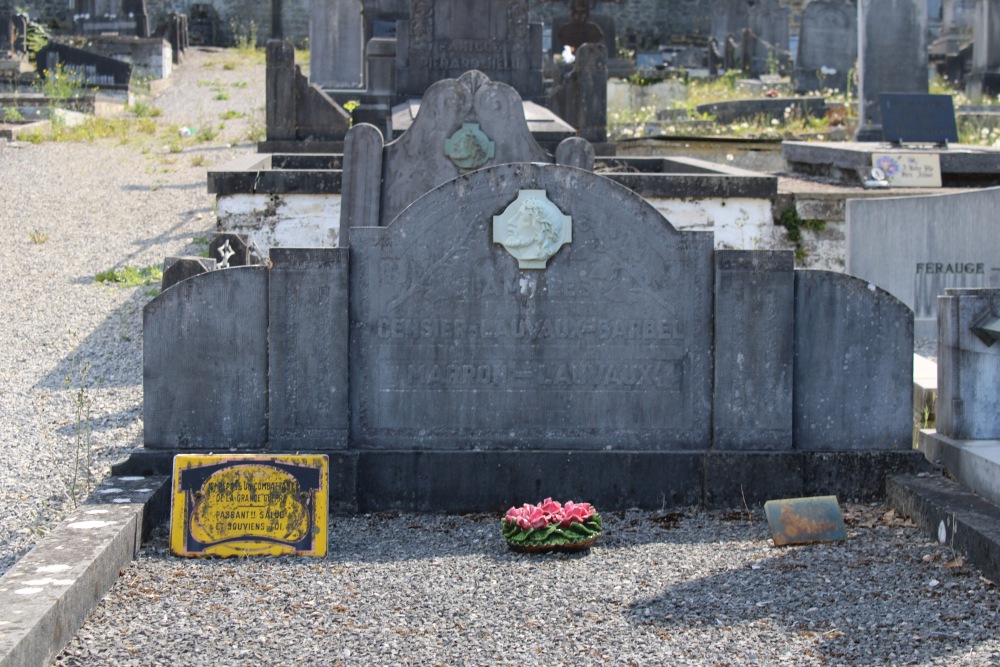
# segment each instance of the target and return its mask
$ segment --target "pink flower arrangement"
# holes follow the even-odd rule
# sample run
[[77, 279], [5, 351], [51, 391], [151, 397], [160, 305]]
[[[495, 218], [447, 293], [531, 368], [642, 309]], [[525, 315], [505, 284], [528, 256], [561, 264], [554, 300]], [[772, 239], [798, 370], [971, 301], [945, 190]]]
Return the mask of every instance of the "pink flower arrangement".
[[511, 507], [507, 512], [502, 522], [502, 531], [509, 544], [515, 548], [527, 548], [541, 550], [558, 547], [571, 547], [575, 545], [589, 546], [602, 531], [602, 521], [596, 510], [588, 503], [576, 503], [570, 500], [563, 504], [549, 497], [536, 505], [526, 503], [520, 507]]

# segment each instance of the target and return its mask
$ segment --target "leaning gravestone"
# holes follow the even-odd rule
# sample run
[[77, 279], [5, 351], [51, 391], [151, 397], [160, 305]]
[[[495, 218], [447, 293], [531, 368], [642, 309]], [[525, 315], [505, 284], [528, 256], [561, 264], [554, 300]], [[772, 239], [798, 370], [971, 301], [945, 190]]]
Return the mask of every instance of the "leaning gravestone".
[[795, 75], [795, 89], [799, 93], [827, 89], [836, 89], [842, 92], [848, 92], [852, 83], [849, 78], [857, 60], [857, 8], [844, 0], [817, 0], [807, 5], [801, 20]]
[[847, 272], [881, 286], [914, 310], [916, 338], [934, 340], [937, 336], [937, 302], [947, 288], [1000, 287], [1000, 236], [996, 228], [996, 213], [1000, 208], [1000, 187], [954, 194], [898, 198], [847, 200]]

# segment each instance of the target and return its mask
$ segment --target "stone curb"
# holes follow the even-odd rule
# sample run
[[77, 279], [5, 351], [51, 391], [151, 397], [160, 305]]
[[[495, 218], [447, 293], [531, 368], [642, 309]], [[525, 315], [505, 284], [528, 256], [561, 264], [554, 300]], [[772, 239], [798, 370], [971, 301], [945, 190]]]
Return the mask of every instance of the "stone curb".
[[0, 579], [0, 667], [49, 665], [82, 625], [92, 610], [117, 581], [121, 572], [133, 559], [153, 527], [166, 519], [169, 506], [169, 477], [109, 477], [90, 498], [62, 521]]
[[985, 577], [995, 582], [1000, 582], [1000, 508], [944, 476], [911, 476], [902, 475], [891, 477], [887, 482], [887, 502], [901, 514], [909, 516], [923, 532], [963, 555], [980, 570]]

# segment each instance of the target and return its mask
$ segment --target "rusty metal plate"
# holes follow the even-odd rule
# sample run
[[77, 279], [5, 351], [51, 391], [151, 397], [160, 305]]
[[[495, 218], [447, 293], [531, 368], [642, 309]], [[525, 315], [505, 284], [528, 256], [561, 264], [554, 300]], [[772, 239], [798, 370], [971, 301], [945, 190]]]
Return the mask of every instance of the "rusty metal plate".
[[327, 523], [329, 480], [329, 461], [326, 455], [177, 455], [174, 460], [170, 544], [173, 555], [188, 557], [274, 555], [325, 556], [327, 549]]
[[773, 500], [765, 503], [764, 508], [774, 543], [777, 546], [846, 540], [846, 527], [836, 496], [824, 496], [819, 497]]

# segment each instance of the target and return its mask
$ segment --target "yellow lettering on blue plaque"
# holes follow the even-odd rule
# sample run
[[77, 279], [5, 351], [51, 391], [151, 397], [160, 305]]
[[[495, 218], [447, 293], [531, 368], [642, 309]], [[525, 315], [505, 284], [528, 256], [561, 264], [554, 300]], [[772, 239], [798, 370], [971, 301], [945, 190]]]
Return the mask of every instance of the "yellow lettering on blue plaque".
[[183, 557], [274, 555], [325, 556], [327, 549], [327, 518], [329, 490], [329, 461], [326, 455], [176, 455], [174, 462], [170, 541], [172, 554]]

